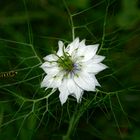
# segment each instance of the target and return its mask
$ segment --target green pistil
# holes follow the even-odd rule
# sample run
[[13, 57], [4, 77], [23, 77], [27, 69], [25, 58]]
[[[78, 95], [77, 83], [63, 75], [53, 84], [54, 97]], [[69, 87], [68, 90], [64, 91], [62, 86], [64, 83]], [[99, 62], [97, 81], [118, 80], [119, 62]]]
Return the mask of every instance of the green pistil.
[[70, 72], [73, 70], [74, 66], [74, 65], [69, 55], [68, 57], [65, 53], [65, 55], [59, 58], [58, 61], [59, 66], [65, 70], [65, 71]]

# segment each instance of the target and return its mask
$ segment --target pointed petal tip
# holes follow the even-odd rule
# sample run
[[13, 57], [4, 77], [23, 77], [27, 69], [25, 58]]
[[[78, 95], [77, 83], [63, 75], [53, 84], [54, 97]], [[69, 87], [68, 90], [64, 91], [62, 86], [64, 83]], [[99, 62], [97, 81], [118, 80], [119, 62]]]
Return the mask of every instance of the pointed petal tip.
[[75, 40], [79, 40], [79, 37], [76, 37]]
[[64, 102], [63, 104], [60, 100], [61, 106], [63, 106]]
[[102, 63], [98, 63], [102, 66], [102, 70], [101, 71], [106, 69], [109, 68], [108, 66]]
[[86, 42], [86, 39], [84, 39], [80, 42]]
[[45, 62], [39, 67], [43, 69], [46, 67], [47, 67], [45, 63]]
[[44, 59], [42, 60], [46, 60], [46, 56], [42, 58]]
[[98, 47], [99, 49], [99, 44], [93, 44], [95, 45], [91, 45], [94, 49], [97, 54]]
[[[67, 90], [63, 89], [62, 88], [62, 92], [60, 92], [59, 97], [61, 104], [62, 105], [67, 101], [68, 97], [69, 94]], [[64, 88], [64, 87], [63, 86], [63, 88]], [[60, 90], [60, 89], [59, 88], [59, 90]], [[67, 92], [64, 92], [65, 91]]]
[[46, 78], [45, 80], [46, 76], [45, 75], [45, 77], [41, 83], [41, 85], [40, 83], [41, 88], [47, 87]]
[[42, 87], [40, 88], [44, 88], [45, 86], [43, 81], [40, 86]]
[[62, 40], [58, 41], [58, 46], [63, 46], [65, 44], [61, 41]]
[[80, 41], [79, 37], [76, 37], [73, 41], [74, 43], [75, 41], [75, 43]]
[[97, 48], [98, 49], [100, 44], [94, 44], [93, 46]]
[[101, 87], [100, 83], [97, 83], [96, 86]]
[[44, 69], [44, 65], [43, 63], [40, 67], [39, 65], [40, 68]]
[[[60, 99], [61, 106], [63, 106], [63, 105], [66, 101], [67, 100]], [[59, 98], [60, 98], [60, 97], [59, 96]]]
[[110, 68], [106, 65], [104, 64], [103, 64], [104, 65], [104, 69]]
[[104, 56], [103, 55], [101, 61], [102, 61], [107, 57]]
[[80, 46], [85, 46], [86, 39], [84, 39], [80, 42]]
[[81, 103], [82, 97], [78, 98], [77, 99], [76, 97], [77, 103]]

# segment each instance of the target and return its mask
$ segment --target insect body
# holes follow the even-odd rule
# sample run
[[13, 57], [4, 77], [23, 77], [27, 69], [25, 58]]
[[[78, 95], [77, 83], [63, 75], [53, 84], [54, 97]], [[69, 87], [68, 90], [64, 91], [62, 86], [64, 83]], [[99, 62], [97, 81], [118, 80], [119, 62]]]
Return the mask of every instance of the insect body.
[[0, 72], [0, 78], [9, 78], [13, 77], [18, 73], [15, 71], [10, 71], [8, 72]]

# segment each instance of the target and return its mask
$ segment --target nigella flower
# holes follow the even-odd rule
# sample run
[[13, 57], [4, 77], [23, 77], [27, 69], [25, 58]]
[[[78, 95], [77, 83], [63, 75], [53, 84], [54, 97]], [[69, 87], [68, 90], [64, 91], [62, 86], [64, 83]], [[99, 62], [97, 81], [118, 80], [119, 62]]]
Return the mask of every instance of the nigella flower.
[[107, 68], [107, 66], [101, 63], [105, 58], [104, 56], [98, 55], [96, 53], [98, 49], [99, 44], [91, 45], [85, 45], [85, 40], [79, 41], [79, 38], [76, 38], [73, 42], [69, 44], [65, 47], [64, 43], [61, 41], [58, 42], [59, 49], [58, 49], [57, 53], [48, 55], [44, 58], [45, 62], [41, 65], [41, 67], [45, 72], [47, 74], [43, 80], [41, 84], [41, 87], [52, 88], [57, 88], [60, 92], [59, 96], [62, 106], [67, 100], [69, 95], [71, 95], [77, 99], [77, 102], [80, 102], [84, 91], [95, 91], [96, 86], [100, 86], [95, 76], [98, 73], [103, 70]]

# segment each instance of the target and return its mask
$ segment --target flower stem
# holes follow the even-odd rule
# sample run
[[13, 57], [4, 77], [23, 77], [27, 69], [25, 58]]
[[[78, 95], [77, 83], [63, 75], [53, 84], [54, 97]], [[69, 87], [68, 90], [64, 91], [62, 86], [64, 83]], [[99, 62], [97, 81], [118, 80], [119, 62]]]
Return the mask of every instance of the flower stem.
[[67, 5], [65, 0], [63, 0], [63, 2], [68, 13], [70, 20], [70, 22], [72, 30], [72, 38], [74, 41], [75, 37], [75, 29], [73, 21], [72, 15]]

